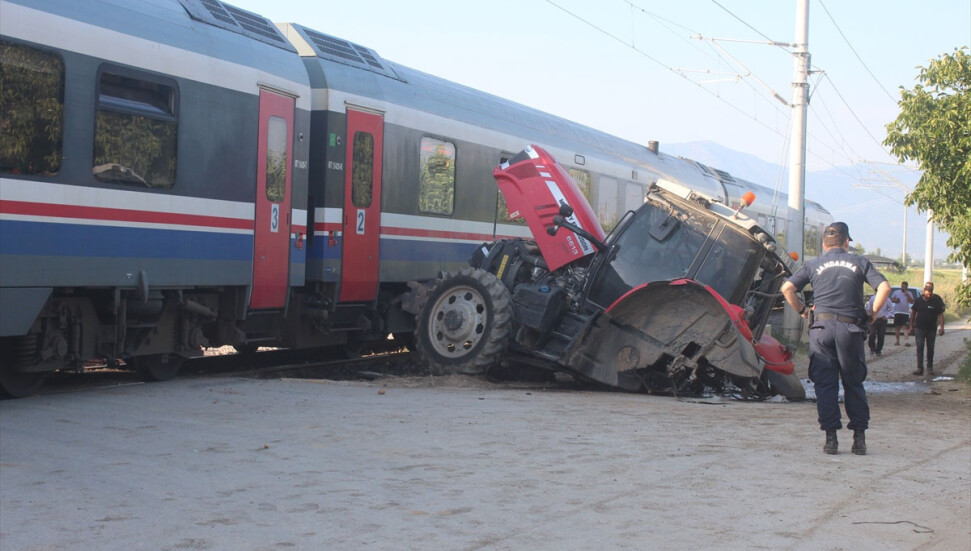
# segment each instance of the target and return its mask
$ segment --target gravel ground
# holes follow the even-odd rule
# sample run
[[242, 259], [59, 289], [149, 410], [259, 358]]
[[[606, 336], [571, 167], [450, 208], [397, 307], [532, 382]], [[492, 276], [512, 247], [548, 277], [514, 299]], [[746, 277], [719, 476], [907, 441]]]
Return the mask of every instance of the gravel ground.
[[[337, 381], [317, 379], [259, 379], [220, 376], [185, 378], [164, 383], [96, 388], [0, 402], [0, 550], [147, 549], [685, 549], [971, 549], [971, 395], [967, 386], [949, 381], [918, 381], [908, 374], [914, 369], [913, 347], [892, 346], [870, 362], [872, 422], [866, 457], [847, 453], [852, 435], [842, 430], [840, 455], [824, 455], [813, 403], [692, 400], [588, 390], [568, 384], [494, 383], [471, 377], [387, 377], [372, 381]], [[952, 324], [938, 343], [938, 369], [953, 375], [971, 327]]]

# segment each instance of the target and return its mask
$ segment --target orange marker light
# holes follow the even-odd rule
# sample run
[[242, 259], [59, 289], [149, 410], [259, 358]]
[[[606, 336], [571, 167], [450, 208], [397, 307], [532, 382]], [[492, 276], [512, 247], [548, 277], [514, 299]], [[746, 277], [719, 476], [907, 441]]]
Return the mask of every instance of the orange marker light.
[[798, 261], [800, 257], [799, 253], [795, 251], [789, 253], [789, 257], [794, 261]]
[[754, 193], [750, 191], [747, 192], [742, 195], [742, 206], [747, 207], [754, 203], [756, 197]]
[[744, 193], [740, 199], [740, 203], [735, 211], [734, 216], [737, 220], [739, 214], [742, 209], [748, 207], [754, 202], [756, 197], [754, 193], [750, 191]]

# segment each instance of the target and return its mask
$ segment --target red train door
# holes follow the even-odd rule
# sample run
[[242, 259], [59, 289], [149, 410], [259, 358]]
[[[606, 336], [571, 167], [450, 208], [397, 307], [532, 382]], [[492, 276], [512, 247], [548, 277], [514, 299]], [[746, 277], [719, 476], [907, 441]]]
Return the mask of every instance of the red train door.
[[345, 180], [341, 284], [339, 298], [340, 302], [370, 301], [376, 298], [378, 282], [383, 138], [383, 115], [348, 108], [345, 167]]
[[260, 98], [254, 238], [253, 286], [249, 305], [251, 309], [276, 309], [285, 307], [287, 297], [289, 270], [289, 248], [291, 229], [291, 178], [294, 102], [292, 98], [261, 89]]

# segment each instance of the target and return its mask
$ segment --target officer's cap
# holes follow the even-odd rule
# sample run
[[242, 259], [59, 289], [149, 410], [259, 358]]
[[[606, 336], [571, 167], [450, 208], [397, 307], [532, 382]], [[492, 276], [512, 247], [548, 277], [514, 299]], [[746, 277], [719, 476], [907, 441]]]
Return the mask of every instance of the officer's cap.
[[834, 222], [825, 228], [824, 233], [824, 237], [837, 236], [848, 239], [852, 242], [852, 238], [849, 235], [848, 227], [846, 223], [842, 222]]

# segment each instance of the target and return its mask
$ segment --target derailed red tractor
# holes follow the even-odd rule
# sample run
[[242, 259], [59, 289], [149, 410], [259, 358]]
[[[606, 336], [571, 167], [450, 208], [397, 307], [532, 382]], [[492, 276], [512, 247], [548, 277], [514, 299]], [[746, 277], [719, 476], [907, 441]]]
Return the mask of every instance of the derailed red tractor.
[[774, 239], [747, 217], [684, 186], [662, 180], [652, 187], [642, 208], [626, 214], [608, 236], [604, 236], [592, 209], [566, 171], [543, 149], [532, 145], [493, 171], [512, 218], [525, 218], [535, 239], [502, 239], [478, 248], [468, 267], [427, 284], [414, 283], [404, 307], [417, 315], [416, 339], [419, 351], [435, 373], [485, 374], [502, 362], [565, 371], [583, 379], [629, 391], [662, 392], [678, 394], [735, 391], [754, 397], [780, 394], [794, 401], [805, 398], [804, 388], [794, 373], [790, 351], [764, 331], [770, 312], [778, 301], [779, 289], [794, 265]]

